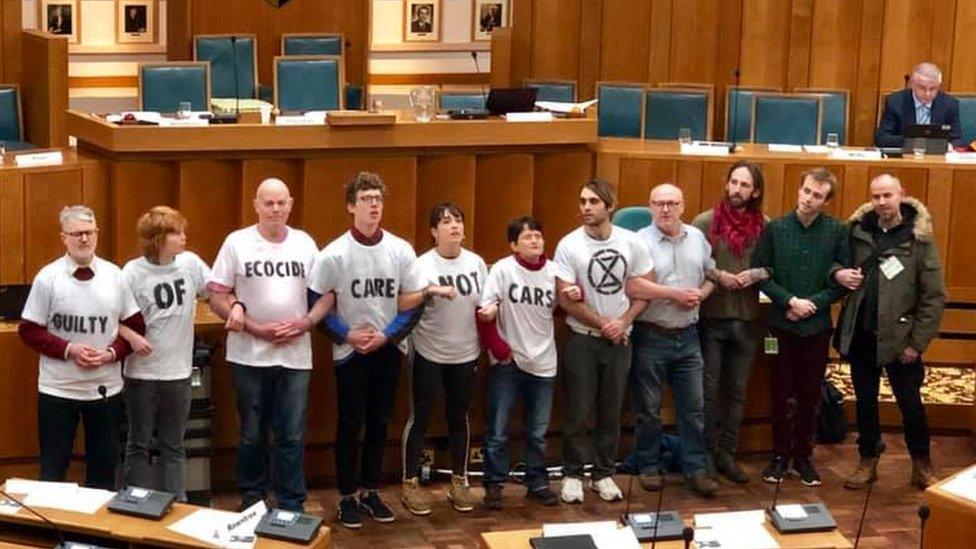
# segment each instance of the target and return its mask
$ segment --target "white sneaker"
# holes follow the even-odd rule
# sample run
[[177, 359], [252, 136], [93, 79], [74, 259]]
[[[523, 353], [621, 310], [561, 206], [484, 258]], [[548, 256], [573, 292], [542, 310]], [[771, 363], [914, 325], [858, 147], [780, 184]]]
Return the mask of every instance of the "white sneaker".
[[567, 503], [582, 503], [584, 499], [582, 484], [581, 480], [576, 478], [567, 477], [562, 480], [561, 499]]
[[610, 502], [622, 500], [623, 496], [621, 491], [614, 481], [612, 477], [606, 477], [597, 481], [592, 484], [592, 489], [599, 493], [600, 498], [606, 501]]

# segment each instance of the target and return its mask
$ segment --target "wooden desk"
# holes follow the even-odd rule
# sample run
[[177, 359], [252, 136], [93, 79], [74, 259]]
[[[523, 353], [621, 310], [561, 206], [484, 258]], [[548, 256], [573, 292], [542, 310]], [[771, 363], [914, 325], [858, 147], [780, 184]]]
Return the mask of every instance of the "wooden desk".
[[762, 166], [765, 180], [764, 211], [773, 218], [795, 208], [802, 172], [815, 167], [826, 167], [836, 175], [840, 183], [836, 197], [828, 204], [827, 212], [844, 220], [861, 204], [868, 202], [868, 187], [871, 179], [882, 173], [890, 173], [900, 178], [910, 195], [922, 200], [933, 215], [935, 236], [944, 265], [950, 300], [976, 303], [976, 269], [970, 268], [976, 261], [976, 248], [968, 239], [976, 230], [976, 216], [971, 215], [976, 199], [976, 165], [948, 164], [942, 156], [930, 155], [922, 162], [907, 158], [870, 161], [850, 160], [833, 160], [822, 154], [771, 153], [766, 145], [740, 144], [741, 150], [732, 156], [716, 157], [681, 155], [677, 141], [655, 141], [615, 138], [600, 138], [595, 148], [598, 175], [617, 185], [621, 205], [646, 204], [650, 189], [661, 182], [672, 182], [683, 189], [686, 201], [685, 220], [690, 221], [698, 212], [711, 208], [721, 197], [728, 167], [739, 159], [753, 160]]
[[[923, 548], [931, 549], [949, 547], [962, 547], [976, 540], [976, 502], [958, 496], [943, 490], [942, 486], [954, 477], [950, 477], [928, 488], [923, 495], [925, 503], [930, 507], [931, 514], [924, 531]], [[956, 474], [973, 474], [976, 470], [976, 465], [974, 465]]]
[[[767, 522], [766, 528], [782, 549], [840, 549], [853, 547], [851, 543], [838, 531], [802, 534], [794, 534], [786, 536], [781, 535]], [[531, 547], [529, 539], [543, 535], [541, 529], [492, 532], [483, 532], [480, 536], [481, 545], [488, 549], [525, 549]], [[656, 547], [663, 549], [683, 549], [684, 545], [683, 540], [656, 542]], [[652, 543], [641, 543], [642, 547], [649, 548]], [[688, 526], [692, 525], [692, 520], [685, 520]]]
[[[125, 542], [131, 545], [147, 547], [208, 548], [214, 546], [169, 530], [167, 526], [182, 519], [200, 508], [192, 505], [176, 503], [170, 513], [159, 521], [144, 519], [110, 512], [104, 507], [92, 515], [52, 509], [36, 509], [66, 532], [108, 540]], [[24, 543], [56, 540], [56, 535], [42, 520], [21, 508], [15, 515], [0, 514], [0, 540]], [[315, 539], [306, 546], [258, 537], [255, 547], [262, 549], [294, 549], [298, 547], [307, 547], [313, 549], [328, 549], [332, 547], [331, 530], [324, 524]]]

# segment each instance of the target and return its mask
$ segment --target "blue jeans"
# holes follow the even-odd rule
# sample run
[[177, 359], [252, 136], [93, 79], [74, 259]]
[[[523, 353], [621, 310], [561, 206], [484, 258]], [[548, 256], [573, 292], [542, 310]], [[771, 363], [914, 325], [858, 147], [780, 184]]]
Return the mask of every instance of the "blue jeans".
[[520, 395], [522, 398], [524, 411], [525, 441], [524, 459], [526, 464], [524, 484], [531, 492], [548, 486], [548, 476], [545, 463], [546, 436], [551, 412], [555, 377], [540, 377], [520, 370], [513, 361], [506, 364], [497, 364], [491, 367], [488, 404], [488, 425], [485, 446], [484, 484], [503, 483], [509, 476], [509, 459], [507, 453], [508, 430], [511, 410]]
[[287, 510], [302, 511], [307, 495], [304, 472], [304, 443], [307, 412], [307, 396], [311, 371], [291, 369], [278, 366], [270, 367], [255, 367], [231, 363], [233, 369], [240, 426], [237, 462], [238, 483], [242, 493], [243, 502], [250, 503], [264, 498], [268, 483], [268, 452], [266, 446], [269, 428], [273, 433], [272, 475], [277, 506]]
[[703, 361], [696, 327], [691, 326], [674, 335], [665, 335], [644, 323], [636, 323], [633, 332], [633, 359], [630, 374], [630, 384], [636, 416], [635, 437], [639, 469], [644, 473], [655, 473], [659, 471], [662, 426], [660, 415], [662, 382], [666, 379], [671, 387], [677, 411], [678, 430], [681, 452], [681, 470], [687, 477], [706, 469], [707, 453], [704, 432]]

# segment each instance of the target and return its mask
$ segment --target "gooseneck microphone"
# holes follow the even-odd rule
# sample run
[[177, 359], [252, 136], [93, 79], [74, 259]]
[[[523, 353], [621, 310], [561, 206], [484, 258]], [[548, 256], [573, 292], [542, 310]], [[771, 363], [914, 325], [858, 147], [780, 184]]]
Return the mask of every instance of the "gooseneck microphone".
[[921, 504], [918, 509], [918, 515], [920, 519], [920, 537], [919, 548], [921, 549], [924, 545], [924, 536], [926, 523], [931, 513], [931, 510], [929, 506], [925, 504]]
[[235, 107], [235, 114], [239, 120], [240, 114], [240, 104], [239, 81], [237, 53], [237, 38], [235, 34], [230, 37], [232, 48], [232, 62], [234, 74], [234, 85]]
[[24, 503], [24, 502], [14, 497], [0, 488], [0, 495], [15, 503], [37, 517], [43, 522], [56, 532], [59, 542], [56, 546], [56, 548], [62, 548], [69, 547], [65, 540], [63, 530], [54, 522], [49, 519], [45, 516]]
[[656, 506], [652, 533], [653, 532], [653, 536], [651, 548], [654, 549], [658, 538], [658, 530], [660, 519], [660, 514], [662, 506], [664, 493], [667, 482], [665, 476], [662, 472], [659, 472], [661, 479], [661, 486], [658, 495], [658, 500]]
[[694, 530], [692, 527], [684, 526], [682, 533], [682, 537], [684, 541], [684, 549], [690, 549], [690, 546], [694, 538]]
[[909, 74], [907, 73], [903, 75], [904, 82], [904, 86], [906, 89], [909, 88], [910, 78], [911, 78]]
[[737, 106], [738, 100], [740, 93], [739, 89], [740, 85], [740, 79], [741, 73], [739, 67], [734, 68], [734, 94], [732, 97], [732, 103], [730, 111], [733, 117], [730, 134], [729, 154], [734, 154], [736, 150], [737, 126], [738, 117]]
[[629, 510], [631, 502], [632, 491], [635, 473], [632, 473], [630, 476], [628, 486], [626, 500], [626, 504], [624, 512], [620, 517], [620, 521], [623, 526], [629, 526]]
[[[481, 78], [480, 73], [481, 73], [478, 61], [478, 51], [471, 51], [470, 53], [475, 65], [477, 75], [480, 81]], [[480, 84], [481, 91], [485, 105], [484, 109], [487, 108], [487, 94], [484, 83], [482, 81]]]
[[[875, 481], [868, 483], [867, 492], [862, 509], [858, 528], [854, 545], [855, 549], [858, 547], [859, 541], [861, 536], [867, 510]], [[879, 462], [881, 456], [887, 447], [883, 441], [878, 441], [876, 448], [876, 452]], [[878, 463], [874, 465], [877, 467]]]

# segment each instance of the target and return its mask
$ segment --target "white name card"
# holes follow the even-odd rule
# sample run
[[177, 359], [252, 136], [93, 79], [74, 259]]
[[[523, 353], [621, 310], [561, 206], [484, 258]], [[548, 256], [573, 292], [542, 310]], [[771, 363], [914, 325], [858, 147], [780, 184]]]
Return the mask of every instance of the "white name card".
[[684, 155], [724, 156], [728, 156], [730, 154], [729, 150], [730, 144], [722, 142], [692, 141], [694, 142], [680, 144], [680, 153]]
[[836, 148], [831, 153], [830, 158], [841, 160], [881, 160], [882, 158], [880, 149], [850, 149]]
[[945, 159], [947, 163], [972, 164], [976, 164], [976, 153], [947, 152], [945, 155]]
[[288, 115], [290, 116], [279, 116], [275, 118], [275, 125], [320, 125], [324, 124], [324, 120], [316, 120], [312, 117], [301, 115], [294, 116]]
[[159, 127], [202, 127], [209, 126], [209, 120], [195, 117], [183, 119], [175, 118], [161, 118], [159, 122]]
[[544, 111], [538, 112], [514, 112], [505, 114], [505, 119], [509, 122], [549, 122], [553, 121], [554, 117], [552, 112]]
[[797, 153], [802, 153], [804, 148], [800, 145], [790, 144], [779, 144], [771, 143], [767, 145], [770, 152]]
[[15, 164], [20, 167], [27, 167], [62, 164], [63, 160], [63, 155], [61, 151], [51, 151], [49, 152], [33, 153], [19, 154], [15, 156]]

